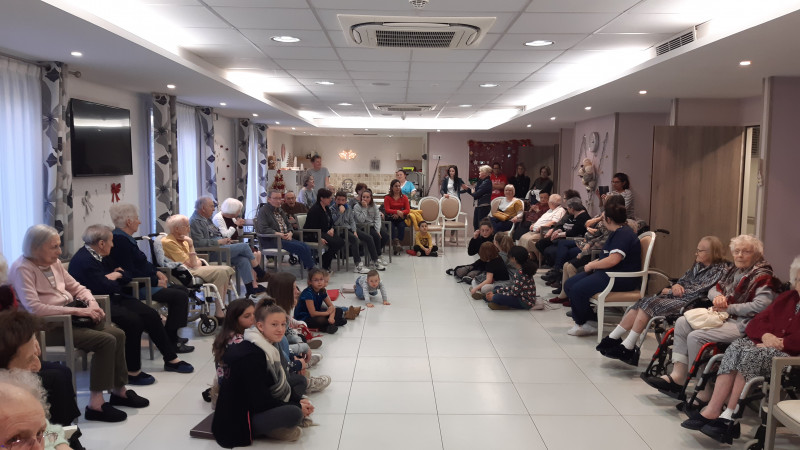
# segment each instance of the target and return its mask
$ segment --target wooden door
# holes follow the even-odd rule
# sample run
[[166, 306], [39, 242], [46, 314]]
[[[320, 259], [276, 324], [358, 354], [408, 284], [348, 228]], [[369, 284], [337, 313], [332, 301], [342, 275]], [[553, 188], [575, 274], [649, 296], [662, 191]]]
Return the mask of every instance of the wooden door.
[[726, 249], [730, 239], [739, 233], [742, 201], [744, 156], [744, 127], [732, 127], [656, 126], [654, 132], [653, 161], [651, 196], [651, 229], [665, 229], [670, 231], [670, 235], [658, 234], [652, 266], [665, 271], [672, 277], [680, 277], [692, 263], [697, 243], [702, 236], [715, 235], [720, 238]]

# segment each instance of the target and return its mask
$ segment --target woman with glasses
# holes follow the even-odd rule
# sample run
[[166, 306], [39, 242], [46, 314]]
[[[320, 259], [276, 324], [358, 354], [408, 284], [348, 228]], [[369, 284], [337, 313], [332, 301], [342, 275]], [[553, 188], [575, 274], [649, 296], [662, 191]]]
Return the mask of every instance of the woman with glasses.
[[[683, 307], [690, 301], [704, 294], [718, 282], [730, 266], [724, 257], [724, 246], [717, 236], [706, 236], [701, 239], [697, 246], [694, 264], [677, 282], [668, 288], [664, 288], [659, 294], [641, 299], [630, 308], [620, 323], [596, 348], [603, 356], [620, 360], [634, 366], [638, 365], [640, 350], [636, 344], [640, 335], [651, 318], [655, 316], [671, 316], [678, 315]], [[624, 333], [629, 333], [623, 341]]]
[[678, 318], [674, 328], [674, 343], [672, 352], [673, 368], [670, 374], [659, 377], [655, 376], [646, 378], [645, 382], [657, 389], [668, 392], [680, 392], [686, 380], [689, 366], [689, 358], [694, 358], [705, 343], [730, 343], [743, 336], [747, 325], [754, 316], [768, 307], [776, 296], [775, 289], [776, 283], [771, 265], [763, 258], [763, 243], [753, 235], [741, 235], [731, 239], [730, 248], [733, 255], [734, 265], [729, 268], [717, 284], [708, 292], [708, 299], [713, 301], [714, 310], [728, 313], [729, 317], [720, 327], [694, 330], [685, 317]]
[[618, 195], [623, 197], [628, 218], [635, 218], [634, 209], [633, 193], [630, 189], [630, 182], [627, 174], [621, 172], [613, 174], [611, 185], [611, 189], [607, 194], [603, 194], [600, 198], [604, 203], [608, 197]]

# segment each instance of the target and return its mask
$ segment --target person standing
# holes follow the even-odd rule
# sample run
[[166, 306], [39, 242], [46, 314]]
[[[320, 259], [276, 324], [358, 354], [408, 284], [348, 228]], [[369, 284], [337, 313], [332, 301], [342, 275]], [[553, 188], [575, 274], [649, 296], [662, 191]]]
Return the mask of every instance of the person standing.
[[542, 200], [538, 197], [542, 193], [552, 194], [553, 184], [553, 180], [550, 178], [551, 174], [551, 169], [547, 166], [542, 166], [540, 169], [540, 174], [539, 178], [535, 179], [527, 196], [531, 204]]
[[491, 207], [492, 183], [490, 176], [493, 170], [489, 165], [484, 165], [479, 168], [479, 178], [474, 189], [470, 189], [467, 193], [473, 197], [475, 205], [473, 216], [473, 228], [477, 231], [480, 225], [482, 219], [489, 215]]
[[504, 195], [504, 189], [508, 182], [506, 175], [502, 173], [502, 167], [500, 163], [496, 162], [492, 164], [492, 169], [490, 178], [492, 186], [492, 192], [490, 200], [493, 200]]
[[315, 155], [311, 157], [312, 168], [306, 171], [306, 175], [312, 176], [316, 182], [319, 188], [326, 188], [330, 189], [330, 174], [327, 168], [322, 166], [322, 159], [320, 155]]
[[513, 185], [515, 189], [515, 197], [522, 199], [524, 199], [526, 195], [530, 188], [531, 182], [530, 178], [526, 174], [526, 166], [522, 163], [518, 163], [515, 176], [510, 179], [509, 184]]

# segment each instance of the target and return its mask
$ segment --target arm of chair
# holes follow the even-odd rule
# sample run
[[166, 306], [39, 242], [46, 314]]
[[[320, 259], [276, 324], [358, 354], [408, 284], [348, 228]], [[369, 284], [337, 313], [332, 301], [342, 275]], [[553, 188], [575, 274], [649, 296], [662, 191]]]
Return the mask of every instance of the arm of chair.
[[[800, 366], [800, 357], [776, 357], [772, 359], [772, 367], [769, 388], [769, 393], [768, 410], [766, 431], [765, 444], [763, 448], [770, 449], [774, 447], [774, 443], [776, 428], [778, 423], [774, 415], [774, 408], [780, 401], [781, 397], [783, 373], [786, 368], [790, 366]], [[794, 371], [800, 369], [800, 367], [795, 367]]]
[[310, 229], [305, 228], [301, 229], [298, 229], [294, 231], [299, 234], [300, 238], [301, 241], [305, 242], [304, 238], [305, 234], [309, 233], [313, 235], [316, 234], [317, 239], [316, 240], [317, 243], [320, 243], [320, 241], [323, 237], [322, 234], [321, 229]]
[[99, 306], [104, 310], [105, 314], [104, 323], [107, 327], [111, 325], [110, 301], [110, 297], [107, 295], [99, 295], [94, 297], [97, 302]]
[[231, 266], [231, 253], [229, 248], [225, 247], [212, 247], [195, 247], [195, 251], [199, 253], [204, 252], [208, 254], [212, 254], [214, 253], [218, 254], [218, 259], [217, 263], [226, 265]]
[[139, 297], [140, 291], [140, 283], [145, 289], [145, 296], [144, 300], [148, 306], [152, 306], [152, 283], [150, 278], [146, 277], [137, 277], [133, 278], [129, 284], [134, 290], [134, 295], [141, 300], [143, 300]]

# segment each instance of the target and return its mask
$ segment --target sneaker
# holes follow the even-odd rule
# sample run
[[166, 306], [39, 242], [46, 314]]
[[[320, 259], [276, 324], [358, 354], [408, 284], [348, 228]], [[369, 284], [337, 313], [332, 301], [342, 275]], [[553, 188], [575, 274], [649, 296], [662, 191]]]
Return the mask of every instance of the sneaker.
[[154, 384], [156, 380], [153, 376], [142, 371], [138, 374], [134, 376], [129, 375], [127, 384], [141, 386]]
[[266, 437], [277, 440], [294, 442], [298, 440], [302, 435], [302, 430], [298, 425], [293, 427], [286, 427], [274, 429], [266, 433]]
[[382, 256], [378, 258], [377, 263], [378, 264], [385, 266], [389, 265], [388, 264], [388, 263], [384, 258], [383, 260]]
[[168, 372], [174, 372], [186, 374], [194, 372], [194, 367], [186, 361], [180, 361], [176, 363], [172, 363], [166, 362], [164, 364], [164, 370]]
[[323, 390], [329, 386], [331, 382], [331, 377], [326, 375], [320, 376], [314, 376], [310, 377], [307, 388], [306, 393], [312, 393], [319, 392]]
[[571, 328], [567, 333], [569, 335], [582, 337], [583, 336], [589, 336], [597, 334], [597, 328], [593, 326], [588, 322], [582, 325], [576, 325]]
[[472, 294], [472, 298], [476, 300], [481, 300], [485, 299], [485, 294], [484, 294], [481, 292], [476, 292]]
[[113, 407], [110, 403], [104, 403], [101, 408], [101, 411], [97, 411], [86, 407], [84, 416], [86, 420], [106, 422], [110, 423], [126, 421], [127, 415], [125, 412]]
[[360, 263], [355, 267], [354, 272], [354, 273], [358, 273], [360, 274], [365, 273], [364, 271], [365, 269], [363, 263]]
[[307, 342], [309, 348], [313, 349], [317, 349], [321, 347], [322, 343], [322, 341], [318, 339], [312, 339]]
[[381, 264], [380, 262], [376, 262], [373, 266], [374, 269], [380, 271], [385, 271], [386, 269], [385, 265]]
[[606, 335], [596, 347], [596, 350], [605, 356], [606, 351], [619, 345], [623, 342], [621, 338], [613, 339]]
[[310, 360], [307, 365], [309, 368], [314, 366], [320, 362], [322, 358], [322, 354], [313, 354]]

